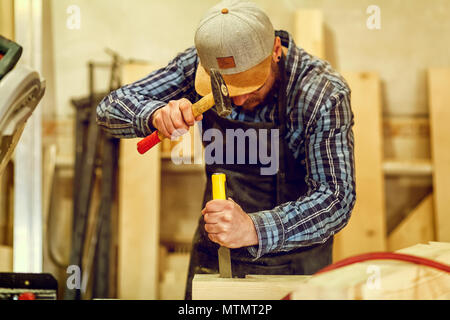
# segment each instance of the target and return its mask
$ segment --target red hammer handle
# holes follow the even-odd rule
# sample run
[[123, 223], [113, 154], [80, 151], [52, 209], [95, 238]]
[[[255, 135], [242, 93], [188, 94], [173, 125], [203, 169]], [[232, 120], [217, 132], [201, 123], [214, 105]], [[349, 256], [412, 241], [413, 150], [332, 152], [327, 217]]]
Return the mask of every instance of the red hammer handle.
[[137, 147], [138, 153], [143, 154], [149, 150], [154, 146], [164, 139], [164, 137], [158, 132], [160, 131], [154, 131], [154, 132], [145, 138], [138, 142]]
[[[149, 150], [165, 138], [162, 134], [157, 131], [155, 131], [145, 138], [138, 142], [137, 147], [139, 154], [143, 154]], [[192, 110], [194, 117], [196, 117], [211, 108], [214, 104], [214, 96], [210, 93], [204, 97], [194, 104], [192, 106]]]

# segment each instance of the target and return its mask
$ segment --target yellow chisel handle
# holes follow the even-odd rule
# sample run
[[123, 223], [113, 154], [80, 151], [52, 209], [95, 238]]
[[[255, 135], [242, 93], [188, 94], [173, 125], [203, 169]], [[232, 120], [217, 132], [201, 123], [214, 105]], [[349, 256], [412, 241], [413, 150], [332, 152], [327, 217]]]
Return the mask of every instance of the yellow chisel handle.
[[226, 191], [225, 189], [226, 175], [222, 173], [215, 173], [213, 174], [212, 175], [212, 196], [213, 200], [217, 200], [219, 199], [226, 200]]
[[[219, 272], [221, 278], [232, 278], [231, 262], [230, 249], [225, 247], [221, 246], [218, 251], [219, 265]], [[226, 190], [225, 185], [226, 179], [226, 175], [222, 173], [214, 173], [212, 176], [212, 194], [213, 200], [221, 199], [226, 200]]]

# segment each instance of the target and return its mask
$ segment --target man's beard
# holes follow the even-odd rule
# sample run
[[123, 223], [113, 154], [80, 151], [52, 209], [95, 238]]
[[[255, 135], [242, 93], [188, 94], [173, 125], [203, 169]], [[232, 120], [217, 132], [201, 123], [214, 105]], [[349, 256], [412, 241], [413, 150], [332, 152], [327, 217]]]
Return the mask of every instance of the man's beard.
[[263, 97], [257, 94], [251, 95], [249, 97], [244, 103], [241, 107], [246, 111], [253, 111], [257, 106], [262, 105], [267, 105], [271, 103], [275, 100], [275, 95], [278, 93], [280, 85], [280, 75], [278, 66], [274, 62], [271, 66], [273, 72], [275, 76], [275, 80], [271, 88], [267, 94]]

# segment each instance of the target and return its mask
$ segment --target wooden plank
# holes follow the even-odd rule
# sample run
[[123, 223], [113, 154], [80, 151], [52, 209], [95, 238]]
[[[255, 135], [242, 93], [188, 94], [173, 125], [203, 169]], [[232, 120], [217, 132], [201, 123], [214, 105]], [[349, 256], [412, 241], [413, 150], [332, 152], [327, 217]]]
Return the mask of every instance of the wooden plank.
[[12, 272], [13, 270], [13, 248], [9, 246], [6, 246], [0, 245], [0, 272]]
[[7, 38], [7, 39], [14, 40], [14, 0], [0, 0], [0, 35]]
[[250, 275], [243, 279], [237, 278], [222, 278], [217, 274], [195, 274], [193, 281], [193, 290], [192, 294], [193, 300], [278, 300], [283, 298], [289, 293], [297, 288], [299, 284], [308, 280], [311, 276], [300, 276], [296, 275], [282, 276], [260, 275]]
[[321, 59], [325, 59], [324, 31], [323, 22], [323, 14], [321, 10], [317, 9], [300, 9], [295, 12], [295, 22], [293, 35], [295, 43], [307, 52]]
[[160, 293], [158, 299], [165, 300], [180, 300], [184, 299], [185, 295], [185, 287], [187, 279], [188, 273], [190, 254], [189, 252], [179, 252], [169, 253], [165, 252], [164, 256], [160, 258], [164, 261], [164, 266], [161, 270], [161, 274]]
[[384, 183], [382, 164], [383, 155], [382, 132], [382, 112], [380, 86], [380, 81], [377, 73], [361, 73], [347, 72], [342, 74], [348, 82], [352, 91], [351, 103], [355, 118], [354, 132], [355, 146], [356, 201], [349, 224], [335, 236], [334, 261], [365, 252], [376, 251], [384, 251], [386, 247], [386, 233]]
[[407, 176], [431, 176], [433, 169], [432, 165], [431, 160], [427, 159], [414, 159], [410, 160], [390, 159], [386, 159], [383, 163], [383, 170], [386, 175], [391, 176], [398, 176], [402, 175]]
[[[450, 278], [446, 272], [425, 266], [394, 260], [373, 260], [358, 263], [313, 276], [305, 283], [300, 284], [297, 290], [291, 295], [292, 299], [381, 299], [450, 299]], [[446, 264], [450, 264], [450, 243], [435, 243], [431, 242], [427, 244], [419, 244], [396, 252], [419, 256]]]
[[[120, 147], [119, 174], [119, 184], [118, 271], [118, 298], [123, 299], [157, 299], [158, 294], [159, 226], [160, 202], [160, 148], [156, 147], [144, 155], [138, 154], [136, 144], [141, 139], [122, 139]], [[155, 68], [149, 65], [134, 65], [124, 66], [123, 79], [126, 84], [139, 79]]]
[[119, 223], [118, 294], [120, 299], [156, 299], [158, 279], [157, 275], [159, 235], [160, 176], [160, 170], [159, 147], [153, 149], [144, 156], [140, 155], [136, 149], [136, 144], [140, 139], [121, 140], [120, 153], [119, 206]]
[[433, 180], [437, 241], [450, 241], [450, 203], [448, 195], [450, 190], [450, 114], [450, 92], [449, 88], [450, 78], [450, 69], [430, 69], [428, 73], [429, 97], [432, 151], [432, 156], [434, 169]]
[[430, 125], [428, 116], [386, 116], [383, 120], [383, 126], [384, 140], [386, 143], [384, 147], [385, 153], [385, 158], [391, 158], [404, 160], [417, 159], [431, 159], [430, 148]]
[[417, 207], [404, 219], [388, 237], [388, 250], [393, 251], [413, 245], [417, 243], [426, 243], [435, 240], [434, 229], [433, 206], [433, 195], [431, 194], [424, 199], [423, 199]]

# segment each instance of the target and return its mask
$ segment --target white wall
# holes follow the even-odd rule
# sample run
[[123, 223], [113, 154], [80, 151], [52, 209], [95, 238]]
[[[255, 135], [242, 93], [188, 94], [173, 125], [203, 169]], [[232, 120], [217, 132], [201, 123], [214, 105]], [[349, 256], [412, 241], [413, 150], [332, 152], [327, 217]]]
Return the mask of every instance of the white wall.
[[[91, 60], [108, 62], [111, 58], [103, 52], [106, 46], [118, 52], [125, 58], [134, 58], [148, 60], [158, 63], [166, 63], [176, 54], [189, 46], [193, 45], [193, 35], [197, 24], [202, 14], [210, 5], [211, 1], [183, 1], [169, 0], [159, 1], [137, 0], [51, 0], [51, 6], [54, 49], [52, 53], [54, 58], [54, 78], [56, 94], [56, 115], [65, 116], [74, 112], [69, 103], [69, 98], [88, 94], [87, 62]], [[66, 25], [67, 20], [71, 15], [65, 12], [70, 5], [76, 5], [80, 8], [81, 18], [80, 29], [69, 30]], [[99, 72], [98, 88], [106, 88], [109, 71]]]
[[[374, 70], [379, 72], [384, 83], [385, 113], [396, 115], [427, 114], [425, 68], [433, 66], [450, 66], [450, 0], [286, 0], [282, 1], [256, 0], [258, 4], [269, 14], [275, 27], [292, 30], [293, 22], [293, 12], [298, 8], [320, 8], [324, 11], [328, 59], [340, 70]], [[56, 99], [56, 115], [64, 116], [73, 112], [67, 100], [71, 97], [87, 94], [87, 73], [86, 64], [88, 60], [108, 61], [109, 57], [104, 52], [105, 46], [114, 49], [127, 58], [131, 57], [165, 63], [178, 52], [193, 44], [193, 36], [198, 22], [205, 11], [219, 1], [195, 0], [187, 1], [167, 0], [51, 0], [52, 31], [54, 46], [52, 54], [54, 58]], [[373, 3], [381, 8], [381, 30], [370, 30], [366, 27], [367, 7]], [[70, 15], [65, 11], [71, 5], [77, 5], [81, 11], [81, 29], [71, 30], [65, 26]], [[103, 72], [98, 85], [105, 88], [107, 72]]]

